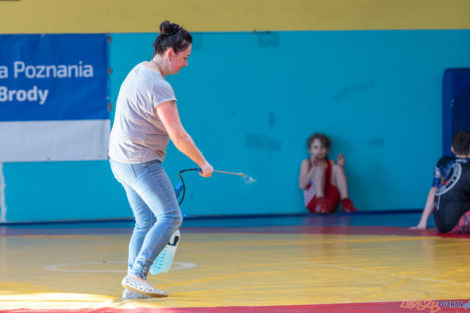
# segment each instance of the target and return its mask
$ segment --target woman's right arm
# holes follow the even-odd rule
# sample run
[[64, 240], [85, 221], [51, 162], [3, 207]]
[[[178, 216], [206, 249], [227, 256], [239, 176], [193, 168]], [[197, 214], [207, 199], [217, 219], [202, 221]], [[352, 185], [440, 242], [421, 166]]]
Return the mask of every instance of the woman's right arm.
[[201, 176], [208, 177], [212, 175], [213, 168], [206, 160], [203, 155], [199, 150], [190, 136], [186, 131], [183, 126], [180, 119], [176, 103], [177, 102], [173, 100], [162, 103], [157, 107], [156, 111], [166, 130], [170, 138], [178, 150], [179, 150], [197, 164], [202, 170]]
[[429, 192], [428, 195], [425, 207], [422, 214], [419, 222], [417, 226], [409, 228], [415, 230], [424, 230], [426, 229], [428, 220], [430, 216], [433, 211], [434, 205], [434, 199], [436, 188], [437, 187], [432, 187]]

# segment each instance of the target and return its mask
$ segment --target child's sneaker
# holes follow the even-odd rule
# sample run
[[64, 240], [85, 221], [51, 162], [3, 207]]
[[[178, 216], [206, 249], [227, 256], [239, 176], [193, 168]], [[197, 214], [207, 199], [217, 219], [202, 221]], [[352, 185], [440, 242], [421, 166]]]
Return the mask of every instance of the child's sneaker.
[[315, 208], [315, 213], [322, 214], [326, 214], [330, 213], [330, 211], [329, 207], [330, 207], [328, 199], [322, 197], [317, 199], [317, 204]]
[[340, 211], [345, 212], [356, 212], [358, 211], [354, 206], [352, 202], [349, 198], [348, 198], [341, 200], [342, 210]]

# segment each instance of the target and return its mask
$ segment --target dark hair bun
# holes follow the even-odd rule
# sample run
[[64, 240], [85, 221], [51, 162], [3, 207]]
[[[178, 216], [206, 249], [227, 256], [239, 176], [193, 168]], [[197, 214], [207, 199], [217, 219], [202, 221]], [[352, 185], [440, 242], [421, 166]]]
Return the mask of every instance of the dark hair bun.
[[192, 42], [192, 38], [188, 31], [178, 25], [179, 24], [170, 23], [167, 19], [160, 24], [160, 32], [153, 45], [154, 47], [155, 54], [159, 54], [163, 53], [167, 48], [172, 48], [176, 54], [181, 51], [186, 49]]
[[166, 20], [162, 22], [160, 26], [160, 33], [166, 35], [172, 35], [176, 33], [177, 33], [180, 28], [181, 27], [177, 24], [171, 23], [167, 20]]

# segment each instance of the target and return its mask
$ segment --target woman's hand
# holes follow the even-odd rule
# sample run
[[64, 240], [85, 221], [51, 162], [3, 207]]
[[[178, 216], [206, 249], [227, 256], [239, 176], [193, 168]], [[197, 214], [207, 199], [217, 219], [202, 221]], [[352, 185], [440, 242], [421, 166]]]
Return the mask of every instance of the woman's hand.
[[211, 176], [213, 171], [213, 167], [206, 161], [201, 165], [199, 166], [201, 170], [199, 173], [202, 177], [209, 177]]

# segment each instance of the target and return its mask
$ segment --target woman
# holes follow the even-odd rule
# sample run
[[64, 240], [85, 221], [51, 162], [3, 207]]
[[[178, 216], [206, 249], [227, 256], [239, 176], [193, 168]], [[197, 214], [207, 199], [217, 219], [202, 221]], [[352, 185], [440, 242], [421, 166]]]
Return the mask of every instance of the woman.
[[164, 158], [166, 147], [170, 138], [178, 149], [196, 163], [201, 170], [200, 175], [204, 177], [211, 176], [213, 168], [206, 160], [182, 125], [178, 113], [174, 92], [171, 86], [165, 79], [166, 75], [178, 73], [181, 68], [187, 65], [187, 60], [191, 52], [192, 37], [185, 29], [168, 21], [164, 21], [160, 26], [160, 33], [153, 45], [155, 54], [151, 60], [140, 63], [132, 69], [122, 84], [118, 95], [115, 118], [110, 138], [109, 154], [111, 167], [115, 177], [123, 186], [135, 217], [135, 225], [129, 246], [128, 273], [122, 282], [125, 289], [123, 298], [166, 297], [166, 293], [151, 286], [145, 279], [153, 262], [182, 222], [182, 216], [171, 184], [161, 164]]

